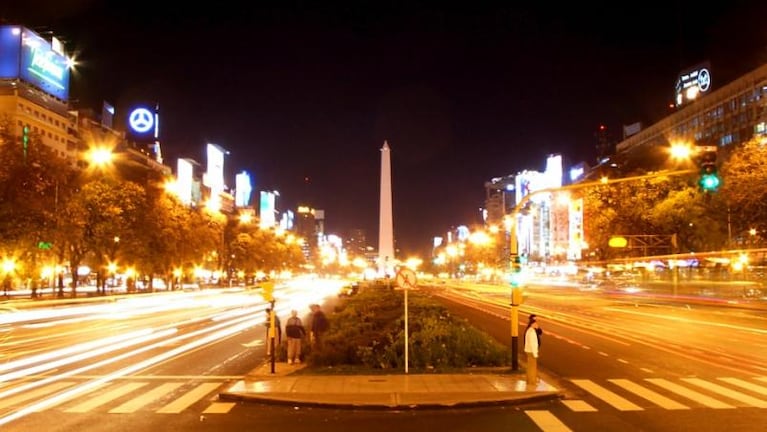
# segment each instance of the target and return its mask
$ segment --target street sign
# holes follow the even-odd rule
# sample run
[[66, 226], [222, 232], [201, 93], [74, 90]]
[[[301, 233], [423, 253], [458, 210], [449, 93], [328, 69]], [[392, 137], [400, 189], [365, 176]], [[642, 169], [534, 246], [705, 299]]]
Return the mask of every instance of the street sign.
[[403, 268], [398, 271], [396, 275], [396, 281], [397, 285], [405, 289], [414, 289], [417, 285], [417, 277], [415, 272], [411, 269], [407, 268]]

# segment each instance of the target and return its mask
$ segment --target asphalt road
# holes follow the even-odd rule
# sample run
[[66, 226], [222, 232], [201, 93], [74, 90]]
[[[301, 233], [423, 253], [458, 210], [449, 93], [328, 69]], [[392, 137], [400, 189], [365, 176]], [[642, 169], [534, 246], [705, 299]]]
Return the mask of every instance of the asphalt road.
[[[541, 287], [529, 289], [521, 315], [523, 325], [529, 312], [539, 314], [544, 331], [540, 365], [547, 380], [566, 390], [565, 399], [511, 407], [493, 407], [438, 410], [374, 411], [306, 408], [217, 401], [217, 392], [264, 361], [262, 302], [256, 298], [249, 305], [246, 297], [236, 297], [236, 302], [222, 302], [220, 297], [203, 297], [179, 309], [158, 307], [116, 317], [105, 314], [94, 321], [75, 314], [66, 318], [41, 318], [23, 325], [2, 326], [3, 350], [0, 356], [0, 413], [5, 416], [57, 394], [56, 385], [101, 384], [54, 405], [42, 406], [0, 426], [1, 431], [233, 431], [248, 430], [333, 431], [414, 431], [433, 430], [456, 431], [763, 431], [767, 397], [765, 319], [764, 312], [717, 307], [704, 307], [626, 298], [605, 298], [597, 294]], [[507, 290], [503, 287], [458, 286], [441, 288], [434, 292], [449, 298], [450, 308], [507, 344], [510, 340]], [[51, 358], [49, 368], [13, 381], [7, 379], [12, 363], [44, 353], [48, 349], [62, 349], [92, 340], [94, 333], [106, 338], [147, 327], [159, 332], [172, 328], [173, 332], [139, 344], [114, 349], [72, 363], [56, 365]], [[10, 395], [14, 389], [55, 377], [66, 378]], [[190, 301], [180, 296], [173, 302]]]

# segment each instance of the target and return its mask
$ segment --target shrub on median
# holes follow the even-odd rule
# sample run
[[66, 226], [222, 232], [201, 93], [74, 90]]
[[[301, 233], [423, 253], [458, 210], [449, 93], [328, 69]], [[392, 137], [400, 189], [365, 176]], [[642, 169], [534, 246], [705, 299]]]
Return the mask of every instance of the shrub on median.
[[[357, 295], [339, 300], [331, 319], [331, 327], [326, 335], [322, 348], [311, 350], [308, 361], [313, 366], [357, 366], [382, 370], [403, 368], [405, 363], [404, 302], [403, 292], [382, 285], [362, 287]], [[503, 366], [508, 354], [505, 347], [489, 336], [473, 327], [464, 319], [454, 316], [444, 307], [424, 293], [413, 291], [408, 294], [409, 367], [418, 370], [437, 370], [454, 369], [478, 366]]]

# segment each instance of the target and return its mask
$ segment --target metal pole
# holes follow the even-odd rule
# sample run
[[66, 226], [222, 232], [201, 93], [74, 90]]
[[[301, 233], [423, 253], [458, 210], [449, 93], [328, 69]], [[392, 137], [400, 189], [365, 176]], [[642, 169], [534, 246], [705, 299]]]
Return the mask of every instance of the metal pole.
[[271, 373], [274, 374], [275, 372], [275, 359], [276, 355], [275, 348], [275, 321], [274, 300], [271, 301], [270, 316], [270, 325], [269, 332], [271, 359], [270, 357], [271, 367]]
[[405, 334], [405, 373], [408, 374], [409, 356], [409, 338], [408, 333], [409, 335], [408, 326], [408, 294], [409, 288], [405, 286], [404, 291], [404, 300], [405, 326], [404, 330]]
[[519, 306], [515, 302], [516, 298], [514, 291], [518, 291], [520, 288], [513, 288], [512, 291], [511, 315], [510, 319], [511, 323], [511, 366], [513, 371], [517, 371], [519, 369], [518, 352], [518, 329], [519, 325], [518, 310]]
[[[512, 287], [510, 295], [511, 299], [510, 309], [511, 341], [511, 366], [513, 371], [519, 370], [518, 352], [519, 314], [519, 299], [521, 299], [521, 292], [519, 286]], [[516, 214], [512, 214], [512, 219], [509, 230], [509, 252], [509, 268], [512, 273], [510, 277], [514, 277], [515, 265], [518, 254], [518, 245], [516, 232], [517, 228], [517, 219]]]

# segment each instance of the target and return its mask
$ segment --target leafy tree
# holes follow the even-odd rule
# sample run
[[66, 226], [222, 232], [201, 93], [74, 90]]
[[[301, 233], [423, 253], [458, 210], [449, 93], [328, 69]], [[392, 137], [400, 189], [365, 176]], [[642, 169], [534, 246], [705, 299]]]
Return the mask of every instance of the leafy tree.
[[276, 235], [275, 231], [255, 228], [247, 228], [240, 231], [230, 245], [233, 267], [248, 273], [259, 271], [269, 272], [295, 268], [304, 263], [304, 256], [299, 245], [295, 242], [289, 241], [287, 237]]
[[767, 233], [767, 145], [761, 143], [757, 138], [734, 148], [722, 165], [721, 172], [722, 184], [718, 192], [726, 207], [725, 211], [728, 215], [730, 220], [732, 233], [738, 237], [754, 227], [758, 233]]
[[[42, 143], [41, 137], [33, 132], [25, 146], [12, 132], [12, 124], [7, 116], [0, 121], [0, 246], [4, 255], [15, 257], [25, 265], [18, 265], [18, 276], [31, 282], [32, 296], [36, 296], [42, 265], [49, 263], [55, 258], [52, 250], [48, 249], [49, 245], [55, 244], [54, 236], [57, 228], [57, 215], [60, 201], [69, 195], [75, 172], [68, 164], [66, 160]], [[39, 245], [44, 245], [45, 249], [41, 249]]]
[[696, 250], [705, 250], [719, 246], [721, 242], [721, 231], [716, 224], [718, 212], [710, 211], [717, 206], [710, 203], [709, 197], [703, 195], [691, 186], [692, 178], [659, 176], [632, 182], [627, 182], [596, 186], [583, 191], [584, 207], [584, 232], [590, 247], [598, 259], [610, 258], [616, 253], [608, 247], [609, 238], [615, 235], [668, 235], [677, 234], [682, 248]]
[[718, 249], [725, 243], [726, 237], [721, 222], [720, 200], [711, 200], [710, 196], [693, 187], [689, 187], [679, 190], [671, 191], [667, 198], [656, 204], [650, 212], [649, 217], [652, 222], [658, 229], [657, 234], [677, 234], [678, 252], [704, 251]]
[[122, 181], [107, 177], [103, 177], [88, 183], [81, 189], [81, 197], [86, 200], [87, 217], [86, 222], [86, 248], [90, 251], [97, 274], [97, 288], [105, 295], [105, 270], [108, 263], [116, 261], [118, 252], [121, 246], [128, 246], [129, 250], [133, 250], [135, 246], [130, 240], [135, 234], [142, 232], [142, 215], [146, 207], [144, 188], [134, 182]]

